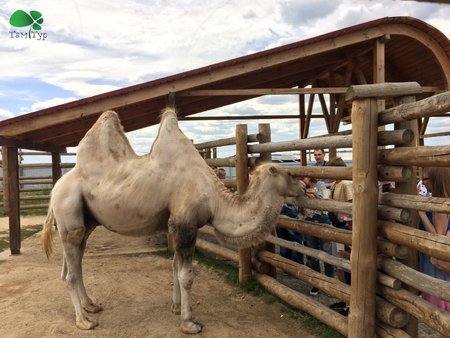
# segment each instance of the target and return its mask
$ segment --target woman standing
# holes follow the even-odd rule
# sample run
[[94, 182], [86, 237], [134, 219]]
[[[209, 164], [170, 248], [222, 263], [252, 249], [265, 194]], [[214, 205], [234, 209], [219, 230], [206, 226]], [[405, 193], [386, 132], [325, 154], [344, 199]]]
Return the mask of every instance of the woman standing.
[[[428, 191], [435, 197], [450, 198], [450, 168], [446, 167], [429, 167], [423, 169], [423, 176], [422, 180]], [[433, 212], [430, 220], [424, 213], [420, 212], [419, 215], [426, 231], [439, 235], [450, 236], [450, 221], [449, 214]], [[430, 257], [426, 256], [423, 268], [425, 273], [433, 277], [450, 282], [450, 274], [434, 266], [430, 261]], [[445, 309], [450, 312], [450, 303], [433, 296], [423, 292], [421, 297], [440, 308]]]

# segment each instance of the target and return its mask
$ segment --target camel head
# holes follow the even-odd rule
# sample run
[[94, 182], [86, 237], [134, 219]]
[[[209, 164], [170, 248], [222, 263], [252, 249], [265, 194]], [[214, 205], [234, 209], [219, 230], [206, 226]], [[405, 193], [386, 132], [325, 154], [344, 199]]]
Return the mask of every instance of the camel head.
[[296, 197], [303, 196], [305, 192], [303, 187], [300, 185], [299, 180], [295, 179], [288, 170], [286, 170], [274, 164], [270, 163], [265, 163], [256, 168], [252, 175], [250, 184], [260, 185], [267, 186], [264, 188], [269, 190], [272, 194], [276, 194], [283, 197]]
[[299, 197], [304, 195], [304, 190], [297, 179], [296, 181], [289, 172], [278, 166], [271, 163], [261, 165], [255, 169], [250, 178], [250, 182], [247, 191], [241, 198], [235, 200], [239, 203], [228, 205], [222, 212], [218, 212], [212, 223], [215, 229], [216, 237], [220, 242], [235, 244], [241, 248], [247, 248], [261, 243], [273, 230], [282, 207], [287, 197]]

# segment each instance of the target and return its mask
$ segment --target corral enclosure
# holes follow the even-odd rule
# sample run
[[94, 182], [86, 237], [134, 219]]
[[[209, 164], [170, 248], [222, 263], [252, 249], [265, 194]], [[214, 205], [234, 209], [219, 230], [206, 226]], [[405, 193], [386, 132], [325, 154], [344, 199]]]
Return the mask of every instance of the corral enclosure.
[[[450, 80], [450, 42], [440, 32], [416, 19], [403, 17], [381, 19], [311, 39], [146, 83], [70, 103], [0, 122], [1, 141], [4, 149], [3, 158], [10, 223], [11, 253], [20, 254], [20, 180], [17, 148], [49, 151], [52, 155], [52, 181], [56, 181], [62, 174], [61, 154], [70, 146], [75, 146], [103, 110], [113, 109], [118, 111], [126, 132], [157, 123], [159, 110], [169, 103], [178, 109], [182, 120], [237, 119], [232, 116], [197, 117], [190, 115], [264, 95], [297, 95], [299, 103], [297, 115], [265, 116], [266, 119], [298, 118], [300, 139], [283, 142], [270, 142], [270, 124], [260, 124], [258, 135], [247, 135], [247, 125], [237, 125], [235, 138], [195, 144], [211, 167], [235, 167], [237, 180], [225, 180], [226, 186], [236, 186], [238, 194], [244, 192], [248, 183], [248, 170], [262, 161], [270, 161], [272, 152], [300, 151], [302, 163], [307, 163], [306, 152], [316, 148], [327, 148], [333, 158], [341, 148], [353, 148], [352, 168], [323, 168], [301, 167], [289, 169], [293, 175], [337, 179], [352, 179], [355, 189], [353, 205], [326, 200], [312, 202], [304, 199], [299, 202], [300, 206], [332, 211], [343, 211], [353, 214], [354, 229], [352, 233], [347, 231], [280, 217], [278, 226], [353, 246], [351, 259], [336, 259], [272, 237], [268, 238], [267, 250], [253, 250], [235, 251], [201, 239], [196, 243], [198, 247], [239, 263], [241, 283], [245, 283], [253, 275], [269, 290], [297, 308], [307, 311], [344, 335], [351, 337], [417, 337], [417, 322], [424, 322], [442, 335], [449, 336], [448, 312], [441, 311], [419, 298], [418, 291], [425, 291], [445, 300], [449, 299], [449, 286], [417, 272], [417, 251], [449, 261], [450, 239], [416, 230], [417, 210], [450, 213], [449, 200], [417, 197], [415, 188], [420, 166], [449, 166], [449, 145], [425, 147], [423, 141], [426, 136], [449, 136], [448, 131], [434, 135], [424, 135], [431, 116], [448, 117], [450, 99], [447, 91]], [[317, 302], [283, 286], [275, 278], [277, 267], [337, 298], [350, 303], [350, 316], [346, 319]], [[353, 272], [351, 288], [277, 255], [274, 246], [286, 246]], [[308, 134], [311, 120], [318, 117], [325, 119], [328, 135], [311, 139]], [[209, 149], [236, 143], [236, 158], [214, 158]], [[395, 182], [396, 193], [378, 194], [378, 180]], [[352, 123], [352, 131], [339, 132], [341, 123]], [[320, 104], [322, 115], [313, 115], [316, 98]], [[203, 233], [213, 241], [208, 227]], [[388, 124], [392, 130], [382, 130]]]
[[[309, 313], [346, 336], [352, 336], [352, 331], [363, 325], [366, 331], [371, 324], [375, 333], [381, 337], [407, 337], [406, 327], [422, 322], [446, 337], [450, 332], [450, 314], [421, 299], [418, 290], [450, 301], [450, 288], [447, 282], [438, 280], [418, 272], [417, 252], [450, 261], [450, 238], [417, 230], [417, 210], [432, 211], [450, 213], [450, 199], [416, 197], [417, 168], [427, 166], [450, 166], [450, 146], [416, 146], [417, 129], [413, 119], [429, 116], [450, 109], [450, 93], [446, 92], [414, 103], [414, 94], [422, 91], [419, 85], [412, 83], [349, 87], [347, 95], [353, 103], [352, 123], [353, 127], [351, 134], [282, 142], [270, 142], [270, 124], [259, 124], [259, 135], [246, 135], [247, 125], [236, 125], [236, 138], [208, 142], [208, 148], [203, 144], [194, 144], [210, 166], [235, 167], [237, 175], [236, 180], [228, 179], [223, 181], [228, 187], [237, 187], [237, 193], [242, 194], [245, 190], [251, 168], [272, 158], [272, 152], [326, 148], [332, 144], [335, 149], [353, 147], [353, 166], [340, 168], [327, 167], [291, 166], [284, 169], [297, 176], [353, 180], [355, 195], [353, 203], [338, 202], [330, 200], [312, 200], [305, 198], [297, 201], [299, 206], [337, 212], [344, 211], [353, 214], [353, 232], [280, 216], [277, 226], [341, 243], [353, 245], [352, 258], [337, 258], [316, 250], [271, 236], [267, 240], [266, 249], [239, 250], [220, 246], [215, 239], [211, 228], [207, 226], [202, 230], [196, 246], [201, 250], [239, 263], [241, 284], [248, 282], [253, 276], [268, 290], [295, 307]], [[277, 269], [282, 270], [304, 282], [317, 287], [333, 297], [349, 303], [353, 318], [347, 319], [324, 305], [280, 283], [276, 275]], [[352, 285], [348, 286], [337, 280], [323, 275], [278, 255], [275, 246], [289, 248], [341, 268], [352, 271]], [[236, 158], [207, 158], [215, 146], [236, 144]], [[408, 102], [378, 113], [376, 99], [392, 95], [400, 102]], [[378, 182], [384, 180], [395, 181], [396, 193], [379, 194]], [[391, 123], [395, 125], [392, 131], [378, 131], [380, 127]]]

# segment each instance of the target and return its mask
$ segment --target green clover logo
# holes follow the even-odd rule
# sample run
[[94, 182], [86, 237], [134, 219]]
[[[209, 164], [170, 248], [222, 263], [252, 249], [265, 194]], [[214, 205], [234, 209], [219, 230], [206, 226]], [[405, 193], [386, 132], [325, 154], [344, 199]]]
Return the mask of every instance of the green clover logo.
[[22, 10], [16, 10], [11, 16], [9, 21], [12, 26], [17, 27], [25, 27], [30, 26], [29, 33], [31, 35], [31, 29], [38, 30], [42, 29], [41, 25], [44, 21], [40, 12], [33, 10], [28, 13]]

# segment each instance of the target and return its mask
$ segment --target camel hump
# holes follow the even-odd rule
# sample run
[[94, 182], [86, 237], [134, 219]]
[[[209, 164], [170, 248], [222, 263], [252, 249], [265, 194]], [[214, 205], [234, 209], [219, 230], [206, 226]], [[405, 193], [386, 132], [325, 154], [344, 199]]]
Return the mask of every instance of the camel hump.
[[126, 136], [117, 113], [113, 111], [107, 111], [102, 114], [80, 142], [78, 149], [77, 163], [84, 160], [91, 162], [96, 159], [103, 161], [103, 160], [112, 159], [116, 161], [122, 159], [135, 155], [134, 151], [131, 146]]
[[169, 131], [173, 131], [174, 129], [173, 128], [179, 129], [178, 126], [178, 121], [177, 114], [175, 109], [171, 107], [166, 107], [161, 111], [160, 120], [160, 125], [161, 129]]

